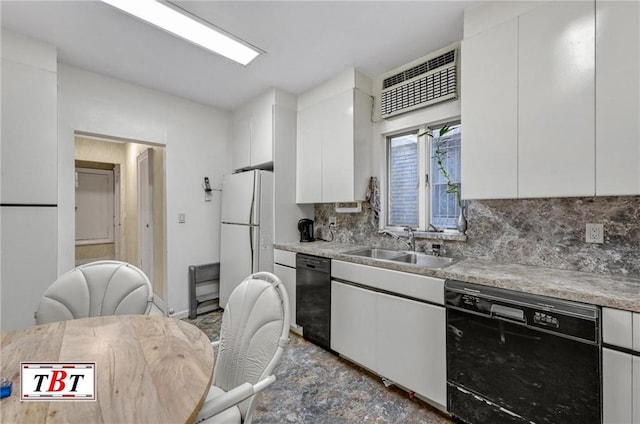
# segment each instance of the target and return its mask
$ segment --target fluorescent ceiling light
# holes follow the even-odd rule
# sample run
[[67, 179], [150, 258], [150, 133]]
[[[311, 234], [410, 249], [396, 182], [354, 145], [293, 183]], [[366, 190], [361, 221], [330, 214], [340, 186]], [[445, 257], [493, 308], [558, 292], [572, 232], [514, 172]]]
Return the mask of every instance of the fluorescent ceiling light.
[[150, 23], [204, 48], [224, 56], [241, 64], [246, 65], [259, 55], [259, 51], [243, 43], [212, 27], [197, 21], [155, 0], [102, 0], [103, 2]]

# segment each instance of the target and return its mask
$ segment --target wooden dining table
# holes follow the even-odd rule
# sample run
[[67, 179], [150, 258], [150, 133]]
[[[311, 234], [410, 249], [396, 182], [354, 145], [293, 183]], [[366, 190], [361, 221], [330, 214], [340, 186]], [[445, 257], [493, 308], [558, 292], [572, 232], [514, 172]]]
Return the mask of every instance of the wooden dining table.
[[[214, 354], [209, 339], [200, 329], [186, 322], [166, 317], [135, 315], [121, 315], [78, 319], [47, 324], [16, 331], [2, 332], [0, 347], [1, 376], [9, 378], [13, 385], [12, 396], [0, 400], [0, 423], [113, 423], [122, 424], [169, 423], [173, 424], [193, 422], [209, 390], [214, 363]], [[21, 401], [20, 362], [96, 362], [96, 400], [54, 401]]]

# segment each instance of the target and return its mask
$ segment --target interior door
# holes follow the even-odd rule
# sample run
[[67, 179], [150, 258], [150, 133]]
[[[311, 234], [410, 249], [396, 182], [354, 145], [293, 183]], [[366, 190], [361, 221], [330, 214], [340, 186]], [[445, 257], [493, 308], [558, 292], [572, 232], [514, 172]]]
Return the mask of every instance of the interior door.
[[153, 150], [149, 148], [140, 154], [137, 158], [138, 208], [138, 267], [146, 274], [153, 284], [153, 188], [152, 168], [153, 158]]

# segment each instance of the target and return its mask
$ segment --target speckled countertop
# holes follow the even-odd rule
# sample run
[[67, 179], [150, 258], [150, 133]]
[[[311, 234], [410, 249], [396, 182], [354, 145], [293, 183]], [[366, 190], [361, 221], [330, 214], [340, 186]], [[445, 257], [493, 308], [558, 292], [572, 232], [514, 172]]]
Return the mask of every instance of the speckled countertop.
[[289, 251], [309, 254], [361, 264], [447, 279], [456, 279], [473, 283], [515, 290], [632, 311], [640, 313], [640, 279], [621, 275], [598, 274], [551, 268], [528, 266], [498, 262], [490, 260], [474, 258], [464, 258], [443, 268], [433, 269], [405, 263], [401, 263], [347, 255], [346, 252], [369, 246], [318, 241], [310, 243], [295, 242], [274, 244], [274, 248]]

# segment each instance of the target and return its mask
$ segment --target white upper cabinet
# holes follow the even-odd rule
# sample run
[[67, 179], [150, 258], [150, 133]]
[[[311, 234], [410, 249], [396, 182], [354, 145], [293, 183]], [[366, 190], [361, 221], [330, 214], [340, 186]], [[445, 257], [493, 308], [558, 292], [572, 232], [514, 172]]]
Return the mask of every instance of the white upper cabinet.
[[2, 112], [1, 145], [1, 165], [2, 173], [1, 200], [3, 204], [39, 204], [56, 205], [58, 199], [57, 184], [58, 178], [57, 111], [57, 68], [55, 48], [10, 32], [2, 32], [1, 108]]
[[463, 41], [462, 45], [461, 106], [463, 120], [464, 138], [462, 145], [462, 197], [472, 199], [517, 198], [517, 152], [518, 70], [518, 33], [517, 20], [513, 19], [502, 24]]
[[322, 118], [326, 113], [324, 104], [321, 103], [312, 105], [305, 109], [298, 111], [297, 118], [297, 147], [296, 151], [297, 155], [296, 164], [296, 202], [301, 204], [304, 203], [315, 203], [321, 201], [322, 185], [322, 124], [324, 120]]
[[234, 112], [232, 122], [232, 166], [233, 170], [257, 167], [272, 163], [274, 159], [274, 135], [276, 130], [274, 126], [276, 109], [275, 104], [293, 110], [296, 106], [296, 100], [294, 96], [277, 89], [271, 89]]
[[640, 1], [597, 1], [596, 6], [596, 195], [640, 195]]
[[588, 196], [595, 193], [594, 85], [595, 81], [594, 16], [594, 3], [582, 1], [576, 2], [552, 1], [519, 17], [519, 73], [518, 150], [518, 194], [520, 198], [543, 197]]
[[[462, 121], [465, 134], [462, 149], [462, 175], [463, 197], [469, 199], [633, 195], [640, 194], [640, 6], [637, 1], [548, 1], [515, 10], [510, 2], [486, 2], [472, 6], [465, 11], [465, 39], [462, 45]], [[514, 78], [516, 87], [514, 101]]]
[[300, 96], [298, 103], [296, 189], [296, 203], [325, 203], [358, 201], [364, 199], [368, 180], [371, 173], [372, 129], [371, 115], [372, 111], [371, 81], [351, 68], [346, 72], [316, 88]]
[[235, 170], [250, 167], [251, 162], [250, 153], [251, 129], [251, 122], [249, 114], [234, 114], [232, 124], [232, 168]]

